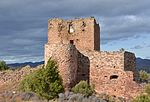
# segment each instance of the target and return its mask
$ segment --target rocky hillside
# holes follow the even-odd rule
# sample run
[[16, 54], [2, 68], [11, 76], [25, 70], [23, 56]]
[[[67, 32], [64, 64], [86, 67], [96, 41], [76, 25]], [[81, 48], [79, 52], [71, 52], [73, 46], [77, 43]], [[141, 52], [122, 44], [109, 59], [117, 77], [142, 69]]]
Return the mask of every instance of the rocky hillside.
[[[41, 68], [42, 68], [43, 65], [40, 65], [35, 68], [31, 68], [30, 66], [26, 66], [18, 69], [12, 70], [0, 71], [0, 102], [48, 102], [47, 100], [44, 100], [38, 97], [35, 93], [29, 92], [20, 92], [19, 89], [19, 84], [21, 80], [22, 80], [24, 76], [29, 74]], [[48, 101], [51, 102], [108, 102], [109, 99], [117, 100], [117, 102], [124, 102], [124, 99], [120, 97], [120, 98], [115, 97], [111, 96], [111, 97], [107, 95], [104, 94], [96, 96], [97, 95], [93, 95], [89, 97], [84, 97], [84, 96], [80, 94], [76, 94], [71, 92], [66, 92], [64, 93], [60, 93], [58, 98], [55, 100]]]
[[[19, 83], [25, 75], [29, 75], [27, 74], [31, 73], [36, 70], [42, 67], [42, 65], [39, 66], [35, 67], [37, 68], [31, 68], [30, 66], [26, 66], [22, 68], [14, 70], [10, 70], [2, 71], [0, 73], [0, 102], [13, 102], [12, 99], [14, 97], [19, 98], [20, 97], [25, 97], [27, 95], [29, 98], [29, 94], [18, 94]], [[21, 101], [16, 101], [19, 102], [23, 102]], [[14, 102], [16, 102], [15, 100]], [[17, 94], [17, 97], [16, 96]]]

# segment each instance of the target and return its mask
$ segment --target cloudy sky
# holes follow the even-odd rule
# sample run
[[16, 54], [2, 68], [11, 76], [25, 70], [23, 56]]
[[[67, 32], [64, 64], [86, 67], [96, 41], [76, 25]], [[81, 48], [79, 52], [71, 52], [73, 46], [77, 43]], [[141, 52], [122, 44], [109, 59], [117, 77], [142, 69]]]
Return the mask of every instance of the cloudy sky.
[[146, 58], [150, 58], [150, 10], [150, 0], [0, 0], [0, 60], [4, 60], [8, 63], [21, 62], [32, 61], [34, 62], [43, 60], [44, 46], [47, 41], [47, 23], [48, 19], [55, 17], [64, 18], [87, 17], [94, 16], [97, 20], [101, 27], [101, 50], [105, 50], [110, 51], [118, 50], [123, 47], [126, 50], [131, 51], [135, 53], [137, 57]]

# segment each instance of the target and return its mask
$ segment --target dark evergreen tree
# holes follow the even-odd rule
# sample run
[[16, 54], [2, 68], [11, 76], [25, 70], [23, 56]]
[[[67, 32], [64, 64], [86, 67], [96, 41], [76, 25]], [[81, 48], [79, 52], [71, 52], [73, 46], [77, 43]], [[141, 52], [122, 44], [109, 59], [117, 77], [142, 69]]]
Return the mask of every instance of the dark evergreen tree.
[[0, 61], [0, 71], [5, 70], [9, 69], [8, 68], [8, 66], [7, 66], [5, 61]]
[[63, 92], [64, 90], [62, 83], [61, 77], [59, 75], [58, 68], [56, 62], [50, 59], [47, 64], [45, 68], [40, 69], [25, 77], [21, 83], [21, 87], [20, 85], [21, 90], [26, 91], [30, 91], [34, 92], [38, 95], [49, 100], [53, 99], [57, 97], [59, 93]]

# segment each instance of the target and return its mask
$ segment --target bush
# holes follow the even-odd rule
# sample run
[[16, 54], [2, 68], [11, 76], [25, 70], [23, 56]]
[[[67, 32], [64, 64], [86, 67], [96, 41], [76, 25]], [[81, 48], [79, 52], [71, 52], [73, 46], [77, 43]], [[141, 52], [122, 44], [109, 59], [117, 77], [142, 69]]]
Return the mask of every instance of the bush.
[[0, 71], [9, 69], [8, 66], [7, 66], [5, 61], [0, 61]]
[[23, 91], [28, 92], [35, 92], [38, 96], [48, 99], [46, 100], [50, 100], [55, 98], [59, 95], [58, 94], [64, 91], [61, 78], [60, 78], [58, 70], [57, 70], [58, 68], [55, 61], [54, 61], [50, 59], [47, 64], [45, 69], [43, 66], [43, 68], [36, 71], [27, 76], [25, 76], [25, 77], [22, 81], [20, 85], [20, 89]]
[[150, 84], [147, 84], [145, 87], [145, 94], [146, 92], [149, 96], [150, 94]]
[[134, 101], [131, 102], [150, 102], [150, 84], [148, 84], [145, 86], [145, 90], [144, 93], [132, 100]]
[[93, 87], [90, 86], [87, 81], [81, 81], [73, 87], [72, 90], [74, 93], [78, 93], [82, 94], [86, 96], [88, 96], [92, 95], [94, 91]]
[[134, 101], [131, 102], [150, 102], [150, 96], [148, 95], [141, 95], [139, 96], [132, 100]]
[[142, 82], [147, 82], [149, 78], [149, 74], [145, 71], [141, 70], [139, 73], [140, 79]]
[[[78, 93], [76, 94], [72, 92], [68, 92], [64, 93], [60, 93], [59, 96], [58, 102], [108, 102], [102, 99], [99, 99], [99, 98], [93, 95], [88, 97], [84, 97], [84, 95]], [[117, 102], [115, 101], [114, 101], [112, 102]]]

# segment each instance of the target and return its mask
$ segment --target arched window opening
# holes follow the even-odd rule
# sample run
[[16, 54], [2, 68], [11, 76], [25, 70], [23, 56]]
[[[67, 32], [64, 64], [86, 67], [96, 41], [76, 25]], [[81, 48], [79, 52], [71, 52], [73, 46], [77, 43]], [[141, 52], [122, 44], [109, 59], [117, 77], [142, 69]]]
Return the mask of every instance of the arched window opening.
[[74, 32], [74, 29], [72, 24], [69, 24], [69, 31], [68, 31], [70, 34]]

